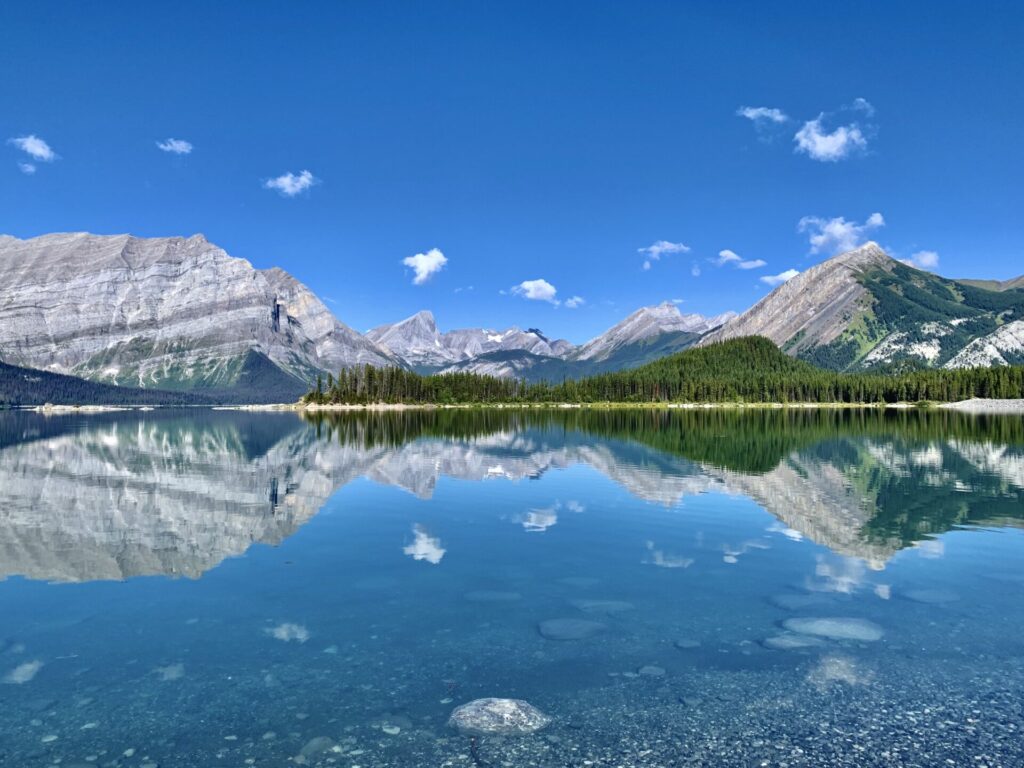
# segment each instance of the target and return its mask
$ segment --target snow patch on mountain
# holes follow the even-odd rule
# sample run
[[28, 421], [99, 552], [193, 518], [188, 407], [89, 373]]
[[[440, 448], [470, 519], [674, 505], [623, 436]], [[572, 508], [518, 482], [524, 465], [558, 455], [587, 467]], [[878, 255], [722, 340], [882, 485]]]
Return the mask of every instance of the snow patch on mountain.
[[1018, 320], [1003, 325], [992, 333], [974, 340], [943, 366], [950, 369], [986, 366], [1003, 366], [1024, 363], [1024, 320]]

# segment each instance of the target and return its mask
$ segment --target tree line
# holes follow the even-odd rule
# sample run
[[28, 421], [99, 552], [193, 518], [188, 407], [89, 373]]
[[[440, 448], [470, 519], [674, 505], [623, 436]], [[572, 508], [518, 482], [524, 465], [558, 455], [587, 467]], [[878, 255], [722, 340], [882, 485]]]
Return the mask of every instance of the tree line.
[[316, 387], [304, 397], [305, 402], [323, 404], [407, 403], [412, 404], [582, 403], [737, 402], [882, 403], [928, 401], [954, 401], [972, 398], [1024, 398], [1024, 366], [948, 370], [940, 369], [917, 370], [896, 374], [839, 372], [822, 369], [783, 354], [768, 338], [744, 337], [684, 351], [634, 369], [596, 375], [582, 379], [533, 383], [466, 372], [423, 375], [397, 368], [378, 368], [366, 365], [340, 371], [337, 376], [318, 377]]

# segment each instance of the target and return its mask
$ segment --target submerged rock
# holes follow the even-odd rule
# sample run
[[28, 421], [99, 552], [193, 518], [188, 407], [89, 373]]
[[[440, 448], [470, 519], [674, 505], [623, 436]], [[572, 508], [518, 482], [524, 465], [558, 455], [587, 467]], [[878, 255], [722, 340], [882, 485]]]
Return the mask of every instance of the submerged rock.
[[447, 725], [466, 735], [480, 736], [487, 735], [517, 735], [528, 734], [541, 730], [551, 722], [551, 718], [524, 700], [496, 698], [485, 698], [472, 701], [456, 708], [451, 715]]
[[798, 634], [791, 632], [788, 632], [767, 638], [762, 641], [763, 646], [771, 650], [779, 650], [783, 651], [792, 650], [799, 650], [809, 648], [823, 646], [824, 642], [821, 638], [808, 635]]
[[637, 674], [648, 677], [664, 677], [667, 671], [663, 668], [655, 665], [646, 665], [641, 667], [637, 670]]
[[607, 626], [602, 623], [586, 619], [566, 618], [543, 620], [538, 627], [540, 634], [548, 640], [566, 641], [587, 639], [606, 630]]
[[334, 750], [335, 743], [331, 738], [324, 736], [320, 736], [309, 740], [303, 747], [300, 752], [300, 756], [306, 759], [320, 755]]
[[181, 679], [184, 675], [184, 665], [182, 663], [155, 668], [154, 672], [161, 681], [173, 681]]
[[827, 618], [793, 618], [785, 620], [781, 625], [787, 630], [796, 634], [823, 637], [834, 640], [846, 640], [868, 642], [880, 640], [884, 633], [881, 627], [868, 620], [855, 618], [837, 617]]
[[673, 642], [674, 647], [680, 650], [690, 650], [695, 649], [701, 646], [701, 642], [694, 638], [678, 638]]
[[582, 599], [570, 601], [572, 606], [586, 613], [609, 616], [634, 610], [635, 606], [631, 603], [625, 601], [609, 600], [599, 600]]

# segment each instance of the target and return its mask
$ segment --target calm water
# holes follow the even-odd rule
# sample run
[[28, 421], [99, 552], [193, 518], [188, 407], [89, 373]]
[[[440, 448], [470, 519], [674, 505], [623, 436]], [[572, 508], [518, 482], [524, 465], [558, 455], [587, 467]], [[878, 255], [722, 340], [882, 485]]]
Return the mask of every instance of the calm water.
[[[516, 413], [364, 414], [307, 422], [294, 415], [193, 411], [53, 417], [0, 412], [0, 763], [4, 766], [495, 766], [1021, 766], [1024, 757], [1024, 421], [939, 414]], [[445, 726], [453, 707], [484, 695], [523, 698], [553, 717], [553, 725], [533, 735], [471, 742]], [[552, 639], [552, 618], [555, 632], [589, 634], [581, 639]]]

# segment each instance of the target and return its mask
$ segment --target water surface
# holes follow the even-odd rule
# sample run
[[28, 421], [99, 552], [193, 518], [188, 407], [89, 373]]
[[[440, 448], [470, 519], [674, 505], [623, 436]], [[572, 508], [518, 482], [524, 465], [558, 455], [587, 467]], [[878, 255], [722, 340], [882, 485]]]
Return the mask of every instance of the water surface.
[[[331, 766], [1020, 765], [1024, 760], [1024, 534], [1024, 423], [1018, 418], [915, 412], [468, 412], [353, 414], [305, 421], [296, 415], [187, 410], [47, 417], [0, 413], [0, 764], [14, 766]], [[531, 736], [470, 742], [445, 726], [453, 707], [484, 695], [523, 698], [553, 717], [552, 726]], [[588, 636], [553, 640], [552, 626]]]

